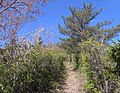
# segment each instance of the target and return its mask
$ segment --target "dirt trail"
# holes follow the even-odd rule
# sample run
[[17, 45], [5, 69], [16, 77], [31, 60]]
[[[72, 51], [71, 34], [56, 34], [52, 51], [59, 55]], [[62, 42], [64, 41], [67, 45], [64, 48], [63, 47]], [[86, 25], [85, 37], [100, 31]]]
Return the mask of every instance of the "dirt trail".
[[65, 87], [63, 93], [83, 93], [82, 90], [83, 81], [81, 77], [80, 78], [80, 74], [76, 71], [74, 71], [74, 68], [72, 64], [68, 63], [66, 63], [66, 67], [67, 71], [66, 70], [67, 74], [66, 83], [64, 86]]
[[67, 72], [66, 80], [63, 82], [64, 83], [57, 86], [55, 91], [51, 93], [84, 93], [82, 88], [83, 86], [83, 80], [82, 75], [81, 77], [79, 72], [74, 70], [74, 67], [71, 63], [67, 62], [65, 63], [66, 67], [66, 74]]

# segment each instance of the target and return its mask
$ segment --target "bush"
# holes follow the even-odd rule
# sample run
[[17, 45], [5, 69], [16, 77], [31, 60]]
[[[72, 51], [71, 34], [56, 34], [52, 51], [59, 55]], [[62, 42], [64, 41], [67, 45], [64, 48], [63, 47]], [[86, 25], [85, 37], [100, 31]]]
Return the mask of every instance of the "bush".
[[[112, 73], [111, 69], [107, 69], [110, 68], [109, 62], [112, 66], [113, 65], [112, 63], [107, 56], [106, 50], [104, 49], [108, 46], [102, 45], [100, 43], [93, 40], [89, 40], [91, 41], [86, 41], [81, 45], [82, 49], [82, 53], [80, 54], [80, 58], [82, 58], [78, 61], [81, 61], [81, 66], [80, 64], [81, 69], [80, 67], [82, 73], [83, 73], [85, 81], [84, 84], [84, 89], [86, 93], [116, 93], [115, 91], [116, 87], [116, 83], [115, 79], [116, 79], [115, 75]], [[107, 58], [107, 60], [104, 59]]]
[[0, 81], [0, 93], [35, 93], [46, 92], [50, 92], [50, 91], [56, 84], [60, 82], [61, 79], [64, 79], [65, 69], [64, 63], [63, 63], [65, 59], [64, 54], [59, 52], [59, 51], [51, 49], [46, 49], [43, 51], [37, 49], [33, 49], [35, 50], [29, 52], [25, 57], [17, 57], [13, 60], [11, 60], [12, 62], [8, 64], [5, 62], [1, 62], [0, 65], [0, 74], [1, 72]]

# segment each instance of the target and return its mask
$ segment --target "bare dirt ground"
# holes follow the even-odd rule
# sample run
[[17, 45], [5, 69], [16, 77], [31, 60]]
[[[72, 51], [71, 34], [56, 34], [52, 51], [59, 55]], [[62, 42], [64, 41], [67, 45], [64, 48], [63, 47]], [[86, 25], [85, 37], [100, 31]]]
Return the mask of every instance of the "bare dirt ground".
[[63, 93], [83, 93], [82, 90], [83, 92], [82, 88], [83, 82], [82, 77], [80, 77], [80, 74], [76, 71], [74, 69], [73, 65], [69, 63], [66, 63], [66, 67], [67, 71], [66, 70], [67, 74], [66, 83], [64, 86], [65, 87], [63, 91]]
[[67, 62], [65, 63], [66, 67], [66, 71], [67, 75], [66, 74], [66, 79], [62, 84], [57, 86], [56, 90], [53, 92], [51, 93], [84, 93], [83, 90], [83, 80], [82, 75], [81, 77], [79, 72], [74, 70], [74, 67], [71, 63]]

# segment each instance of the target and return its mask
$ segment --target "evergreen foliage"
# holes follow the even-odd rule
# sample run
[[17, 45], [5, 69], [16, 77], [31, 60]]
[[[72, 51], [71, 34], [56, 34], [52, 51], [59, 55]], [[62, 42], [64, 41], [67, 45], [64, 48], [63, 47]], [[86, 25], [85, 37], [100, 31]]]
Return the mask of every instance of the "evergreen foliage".
[[102, 10], [103, 9], [97, 10], [99, 11], [94, 10], [94, 7], [93, 9], [92, 4], [88, 4], [90, 5], [83, 4], [83, 8], [78, 8], [77, 10], [74, 6], [74, 8], [70, 7], [69, 9], [71, 13], [71, 15], [67, 17], [62, 17], [64, 22], [64, 26], [62, 26], [59, 24], [58, 26], [60, 33], [66, 36], [66, 39], [62, 39], [61, 37], [61, 46], [68, 50], [69, 51], [70, 51], [77, 54], [78, 53], [80, 53], [80, 47], [78, 47], [79, 43], [83, 43], [81, 42], [86, 41], [92, 38], [93, 39], [96, 41], [101, 42], [101, 44], [116, 36], [117, 34], [120, 30], [120, 25], [118, 25], [115, 27], [109, 28], [105, 28], [105, 26], [109, 25], [113, 22], [111, 21], [106, 21], [99, 23], [98, 23], [95, 25], [94, 26], [92, 25], [91, 24], [97, 16], [98, 15], [99, 15]]
[[111, 46], [111, 47], [110, 51], [111, 49], [110, 54], [110, 58], [112, 58], [111, 61], [112, 59], [114, 63], [115, 61], [115, 68], [114, 73], [120, 76], [120, 39], [118, 43], [118, 44], [115, 43], [114, 42], [115, 46]]

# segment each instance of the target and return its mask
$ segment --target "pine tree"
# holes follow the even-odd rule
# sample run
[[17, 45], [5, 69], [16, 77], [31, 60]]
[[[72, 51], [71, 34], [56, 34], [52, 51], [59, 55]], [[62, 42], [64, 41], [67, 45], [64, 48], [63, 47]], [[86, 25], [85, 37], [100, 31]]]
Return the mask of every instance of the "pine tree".
[[97, 10], [99, 11], [94, 10], [94, 7], [93, 9], [92, 4], [86, 5], [87, 4], [83, 4], [83, 8], [76, 9], [74, 6], [74, 8], [70, 7], [69, 9], [71, 13], [71, 15], [67, 17], [62, 17], [64, 22], [64, 26], [60, 26], [62, 25], [58, 24], [58, 27], [61, 34], [65, 35], [68, 38], [64, 39], [62, 39], [60, 40], [64, 43], [63, 47], [65, 45], [67, 47], [72, 48], [75, 52], [76, 48], [74, 49], [75, 46], [78, 46], [78, 43], [82, 43], [80, 42], [88, 40], [91, 38], [93, 38], [93, 39], [102, 43], [104, 43], [110, 39], [116, 36], [117, 34], [120, 30], [120, 25], [118, 25], [115, 27], [109, 28], [105, 28], [105, 26], [109, 25], [113, 22], [111, 21], [106, 21], [99, 23], [97, 23], [97, 24], [93, 26], [92, 23], [92, 21], [97, 17], [95, 16], [99, 15], [102, 10], [103, 9]]
[[62, 17], [64, 22], [64, 26], [60, 26], [62, 25], [58, 24], [58, 27], [61, 34], [65, 35], [66, 37], [65, 39], [61, 38], [60, 37], [61, 41], [61, 44], [60, 44], [63, 48], [67, 50], [67, 52], [73, 53], [75, 54], [75, 58], [77, 58], [76, 60], [78, 61], [78, 57], [77, 57], [78, 55], [81, 51], [81, 47], [79, 45], [83, 43], [81, 42], [87, 41], [91, 39], [92, 39], [101, 43], [101, 45], [105, 43], [109, 40], [117, 35], [120, 30], [120, 25], [115, 26], [117, 27], [106, 28], [106, 26], [111, 25], [111, 23], [114, 21], [109, 21], [99, 22], [95, 24], [97, 25], [92, 25], [92, 23], [97, 16], [101, 13], [102, 9], [98, 10], [94, 10], [96, 9], [91, 5], [93, 4], [86, 5], [88, 4], [83, 4], [83, 7], [81, 8], [76, 9], [75, 7], [70, 7], [69, 9], [71, 13], [71, 15], [67, 17]]

